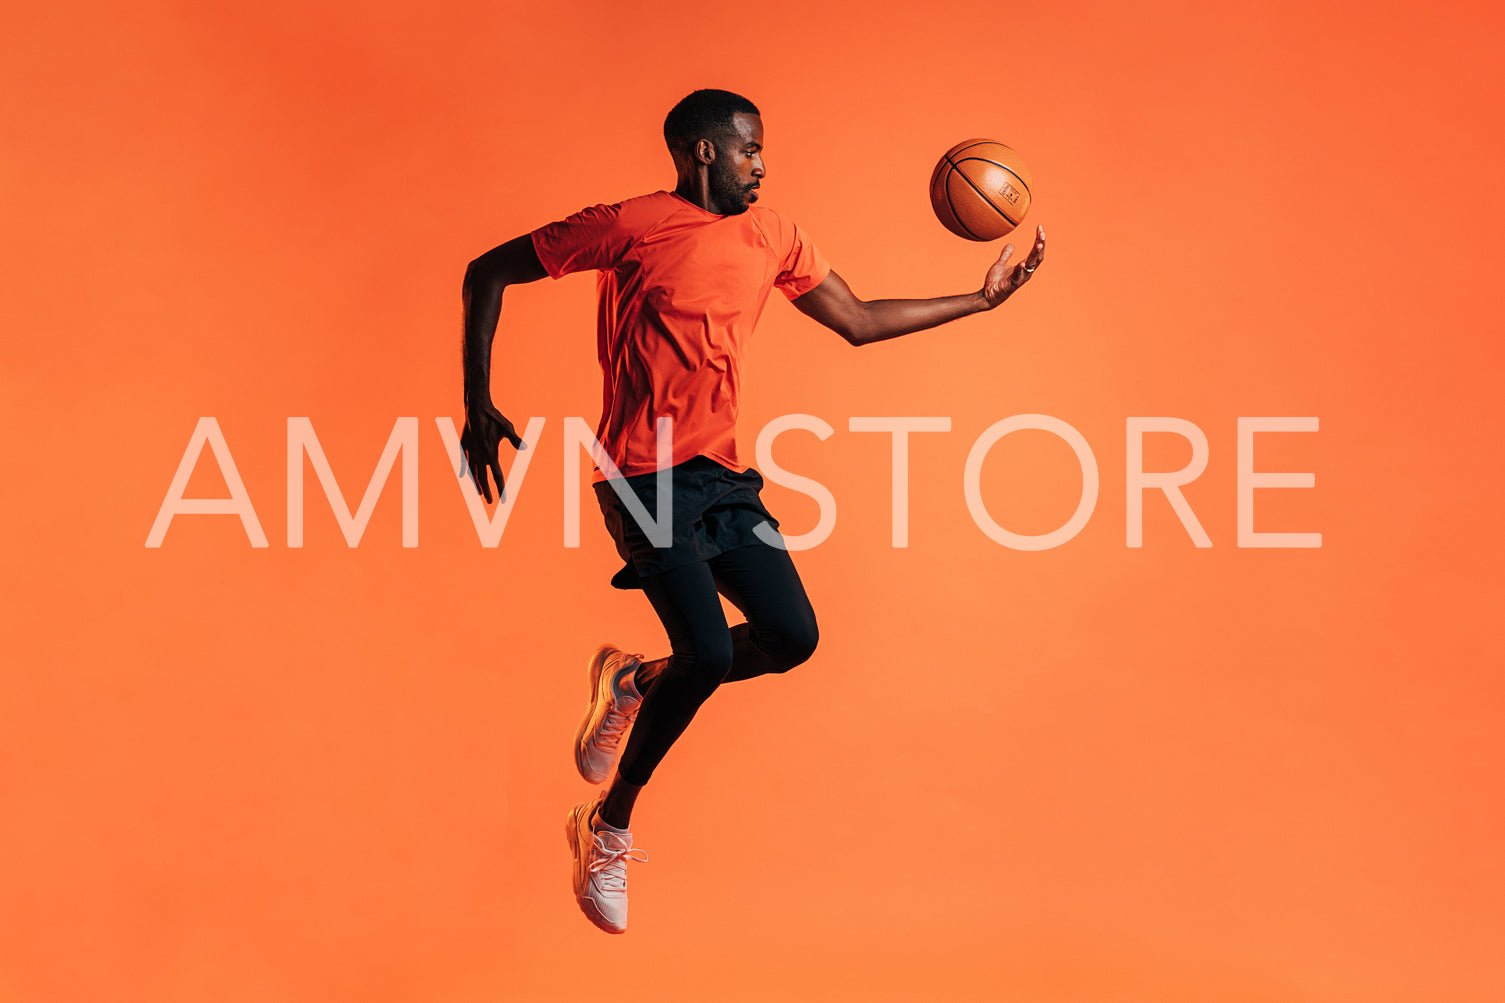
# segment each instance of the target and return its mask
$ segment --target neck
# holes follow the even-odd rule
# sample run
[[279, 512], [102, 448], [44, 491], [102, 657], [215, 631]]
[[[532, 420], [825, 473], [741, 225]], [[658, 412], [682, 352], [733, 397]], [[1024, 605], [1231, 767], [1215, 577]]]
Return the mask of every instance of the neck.
[[710, 212], [725, 216], [724, 210], [713, 202], [710, 191], [708, 172], [702, 170], [691, 174], [681, 175], [673, 192], [686, 200]]

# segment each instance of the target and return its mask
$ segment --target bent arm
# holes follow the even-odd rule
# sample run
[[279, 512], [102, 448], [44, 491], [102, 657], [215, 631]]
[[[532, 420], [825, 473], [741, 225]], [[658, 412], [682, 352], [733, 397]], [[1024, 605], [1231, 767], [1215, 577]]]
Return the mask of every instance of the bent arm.
[[547, 276], [528, 233], [492, 249], [471, 262], [467, 267], [462, 287], [464, 318], [463, 364], [464, 372], [464, 392], [467, 414], [473, 402], [490, 404], [490, 365], [491, 347], [497, 329], [503, 291], [508, 285], [534, 282]]
[[464, 319], [463, 363], [466, 424], [460, 439], [473, 482], [487, 502], [493, 500], [489, 480], [494, 478], [499, 498], [504, 488], [499, 456], [500, 441], [505, 437], [518, 449], [525, 446], [511, 422], [494, 407], [490, 394], [491, 348], [498, 324], [502, 294], [508, 285], [537, 281], [547, 275], [527, 234], [499, 246], [468, 264], [462, 287]]
[[836, 332], [851, 344], [860, 346], [935, 327], [971, 314], [994, 309], [1024, 284], [1043, 260], [1045, 244], [1042, 227], [1028, 256], [1011, 267], [1008, 262], [1014, 245], [1006, 245], [1001, 255], [988, 271], [981, 289], [973, 293], [925, 299], [890, 299], [865, 301], [858, 298], [843, 279], [833, 269], [818, 286], [795, 299], [793, 304], [808, 316]]

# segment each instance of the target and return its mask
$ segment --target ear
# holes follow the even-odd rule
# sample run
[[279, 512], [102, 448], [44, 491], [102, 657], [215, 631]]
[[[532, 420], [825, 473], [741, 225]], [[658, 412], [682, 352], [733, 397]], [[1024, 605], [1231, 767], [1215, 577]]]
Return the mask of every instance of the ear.
[[709, 164], [715, 160], [716, 156], [716, 151], [713, 143], [708, 139], [703, 138], [697, 141], [693, 151], [695, 159], [698, 163]]

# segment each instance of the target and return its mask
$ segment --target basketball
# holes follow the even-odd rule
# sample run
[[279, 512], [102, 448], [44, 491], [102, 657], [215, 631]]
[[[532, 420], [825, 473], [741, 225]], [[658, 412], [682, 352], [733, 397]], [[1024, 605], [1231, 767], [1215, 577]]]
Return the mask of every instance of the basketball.
[[986, 139], [971, 139], [955, 145], [938, 161], [930, 182], [930, 198], [935, 214], [943, 225], [957, 236], [976, 241], [990, 241], [1006, 235], [1021, 223], [1031, 204], [1031, 174], [1018, 153], [1006, 145]]

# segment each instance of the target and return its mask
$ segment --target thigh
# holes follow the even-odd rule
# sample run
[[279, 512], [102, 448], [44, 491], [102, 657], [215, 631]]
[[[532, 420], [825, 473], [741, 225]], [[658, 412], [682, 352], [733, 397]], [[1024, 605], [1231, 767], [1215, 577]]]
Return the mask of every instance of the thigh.
[[788, 552], [780, 548], [760, 543], [722, 553], [708, 562], [710, 572], [720, 593], [742, 612], [753, 627], [814, 624], [814, 613], [802, 582]]
[[728, 627], [718, 594], [716, 580], [707, 562], [696, 562], [642, 578], [642, 587], [667, 632], [673, 653], [683, 655], [714, 654], [731, 649]]

